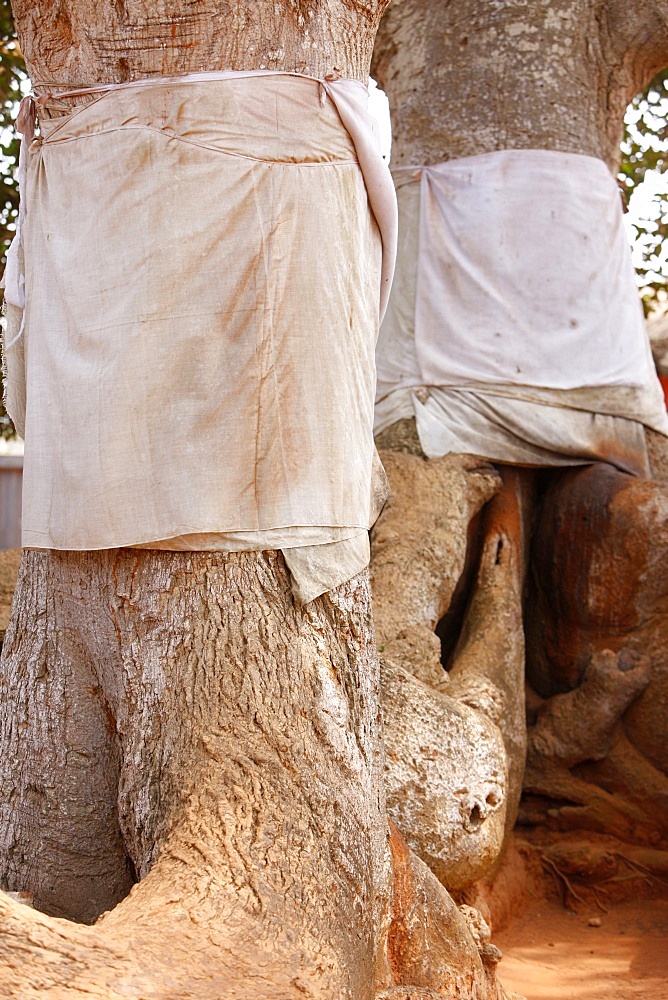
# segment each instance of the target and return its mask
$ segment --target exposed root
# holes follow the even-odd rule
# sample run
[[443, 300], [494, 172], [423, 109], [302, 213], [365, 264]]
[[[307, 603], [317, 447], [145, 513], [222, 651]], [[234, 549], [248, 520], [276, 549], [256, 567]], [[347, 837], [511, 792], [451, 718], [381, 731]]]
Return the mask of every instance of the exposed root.
[[569, 896], [584, 905], [586, 900], [577, 892], [568, 878], [549, 857], [542, 855], [541, 861], [545, 869], [553, 876], [562, 896], [563, 906], [567, 906]]

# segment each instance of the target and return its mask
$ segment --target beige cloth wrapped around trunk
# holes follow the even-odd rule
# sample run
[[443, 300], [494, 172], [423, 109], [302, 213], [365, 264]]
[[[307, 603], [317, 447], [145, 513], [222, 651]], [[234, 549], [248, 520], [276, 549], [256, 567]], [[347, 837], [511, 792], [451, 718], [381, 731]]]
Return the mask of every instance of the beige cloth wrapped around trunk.
[[375, 426], [378, 433], [400, 418], [415, 417], [422, 447], [430, 458], [453, 452], [472, 452], [500, 462], [553, 466], [605, 460], [633, 473], [648, 473], [644, 426], [668, 433], [665, 405], [652, 360], [623, 227], [618, 187], [604, 163], [594, 158], [545, 150], [505, 150], [422, 168], [404, 168], [395, 172], [401, 233], [395, 282], [377, 348], [378, 383]]
[[72, 113], [41, 121], [41, 138], [32, 143], [27, 170], [22, 242], [25, 253], [25, 331], [8, 353], [10, 374], [24, 350], [26, 387], [23, 545], [38, 548], [85, 549], [143, 545], [176, 549], [283, 549], [304, 601], [358, 573], [368, 562], [367, 529], [376, 515], [382, 489], [372, 436], [376, 341], [381, 291], [389, 292], [396, 230], [394, 190], [365, 116], [366, 89], [355, 81], [320, 81], [291, 75], [222, 73], [140, 83], [91, 93]]

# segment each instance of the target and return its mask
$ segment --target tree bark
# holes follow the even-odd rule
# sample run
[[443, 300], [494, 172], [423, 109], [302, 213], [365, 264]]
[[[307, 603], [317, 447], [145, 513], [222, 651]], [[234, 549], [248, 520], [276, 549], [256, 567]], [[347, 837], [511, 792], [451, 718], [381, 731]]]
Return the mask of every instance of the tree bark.
[[601, 157], [613, 170], [617, 168], [625, 107], [668, 61], [668, 12], [661, 0], [643, 0], [630, 6], [622, 0], [552, 0], [548, 3], [527, 4], [520, 0], [502, 0], [492, 6], [484, 0], [438, 0], [427, 5], [419, 0], [401, 0], [390, 8], [381, 24], [374, 52], [373, 72], [388, 95], [393, 116], [393, 165], [427, 164], [504, 149], [542, 148]]
[[665, 708], [668, 690], [666, 551], [668, 547], [668, 495], [663, 485], [625, 475], [609, 466], [601, 464], [565, 473], [546, 498], [535, 528], [535, 555], [527, 611], [528, 678], [533, 687], [545, 700], [535, 704], [536, 720], [531, 730], [525, 816], [531, 824], [547, 821], [562, 828], [583, 826], [614, 833], [630, 842], [665, 847], [668, 843], [668, 778], [666, 760]]
[[[103, 899], [104, 874], [115, 870], [108, 906], [128, 889], [117, 826], [142, 883], [86, 936], [68, 928], [66, 934], [38, 921], [47, 941], [66, 939], [72, 954], [40, 954], [2, 979], [11, 996], [36, 996], [59, 983], [64, 997], [96, 989], [101, 996], [119, 996], [126, 977], [145, 988], [157, 977], [203, 996], [372, 996], [385, 834], [376, 662], [367, 577], [360, 577], [301, 609], [294, 602], [282, 558], [276, 553], [186, 554], [115, 550], [99, 553], [24, 553], [14, 617], [4, 643], [2, 676], [11, 699], [3, 703], [2, 787], [14, 789], [1, 826], [2, 854], [10, 887], [30, 890], [41, 907], [86, 917]], [[221, 972], [203, 989], [211, 970], [203, 936], [216, 944]], [[181, 939], [182, 969], [165, 957], [165, 942], [173, 949], [175, 930]], [[7, 960], [16, 959], [15, 942], [7, 942]]]
[[[390, 862], [384, 806], [377, 661], [366, 572], [304, 607], [295, 604], [281, 553], [168, 553], [125, 549], [87, 553], [25, 552], [0, 667], [0, 879], [11, 889], [28, 891], [43, 910], [88, 922], [107, 909], [91, 928], [45, 915], [0, 894], [0, 996], [30, 998], [196, 997], [200, 1000], [288, 1000], [296, 997], [369, 999], [377, 989], [401, 996], [443, 995], [494, 1000], [504, 995], [469, 924], [428, 871], [409, 876], [421, 887], [410, 898], [410, 921], [421, 920], [428, 905], [435, 913], [406, 964], [387, 947], [390, 923], [402, 915], [401, 895], [391, 902], [397, 867], [419, 864], [404, 848]], [[38, 93], [199, 70], [277, 69], [366, 80], [375, 28], [387, 0], [289, 0], [178, 5], [166, 2], [16, 2], [14, 9], [23, 50]], [[458, 939], [454, 953], [441, 931], [441, 914]], [[410, 979], [422, 952], [418, 989]]]
[[[196, 554], [115, 550], [99, 553], [24, 553], [13, 617], [5, 639], [1, 671], [3, 690], [16, 696], [2, 706], [0, 788], [16, 790], [0, 817], [1, 856], [15, 888], [27, 889], [45, 909], [96, 910], [105, 894], [123, 896], [124, 857], [114, 821], [107, 824], [116, 836], [94, 841], [106, 818], [115, 818], [116, 791], [109, 775], [118, 776], [119, 828], [141, 882], [91, 928], [47, 917], [0, 894], [0, 996], [25, 1000], [140, 997], [278, 1000], [301, 997], [366, 999], [374, 995], [414, 998], [426, 995], [501, 1000], [506, 995], [494, 975], [499, 955], [477, 931], [479, 916], [461, 912], [395, 832], [390, 873], [382, 788], [378, 676], [366, 573], [302, 608], [294, 604], [283, 559], [278, 553]], [[95, 732], [91, 701], [104, 716], [114, 753], [107, 760], [87, 734]], [[104, 883], [105, 872], [117, 873], [116, 883]]]
[[372, 532], [372, 582], [381, 661], [381, 690], [386, 723], [386, 787], [389, 813], [410, 844], [449, 890], [459, 890], [485, 874], [498, 862], [517, 815], [526, 751], [524, 700], [524, 638], [522, 620], [522, 588], [527, 552], [525, 533], [527, 488], [520, 474], [506, 469], [501, 477], [489, 463], [473, 456], [451, 455], [431, 460], [406, 452], [407, 441], [401, 440], [398, 451], [381, 451], [393, 492]]
[[332, 73], [366, 82], [378, 20], [390, 0], [255, 0], [251, 5], [238, 0], [216, 3], [198, 0], [185, 5], [168, 0], [113, 0], [103, 3], [86, 0], [14, 0], [12, 7], [23, 54], [36, 91], [131, 80], [146, 77], [184, 74], [195, 71], [271, 69], [296, 72], [321, 77]]
[[[359, 577], [301, 610], [294, 601], [279, 553], [185, 554], [123, 550], [97, 553], [25, 553], [11, 624], [2, 653], [0, 877], [10, 888], [30, 890], [41, 908], [87, 922], [124, 899], [95, 929], [62, 926], [9, 905], [1, 988], [7, 996], [143, 995], [368, 997], [372, 995], [386, 829], [382, 791], [377, 667], [367, 577]], [[385, 2], [274, 2], [176, 5], [167, 3], [17, 2], [14, 11], [22, 49], [38, 92], [198, 70], [271, 68], [366, 79], [375, 29]], [[144, 881], [127, 898], [135, 874]]]
[[[389, 97], [393, 126], [392, 166], [425, 165], [506, 149], [547, 149], [602, 158], [613, 172], [618, 168], [625, 107], [668, 61], [668, 8], [658, 0], [644, 0], [631, 6], [620, 0], [553, 0], [538, 4], [507, 0], [492, 4], [479, 0], [440, 0], [427, 4], [414, 0], [404, 0], [392, 6], [380, 24], [372, 70]], [[514, 770], [511, 780], [516, 804], [521, 785], [523, 691], [521, 681], [521, 600], [514, 596], [522, 590], [533, 504], [527, 473], [514, 472], [501, 493], [490, 502], [479, 581], [462, 579], [453, 596], [453, 606], [438, 628], [460, 634], [455, 656], [449, 658], [450, 693], [494, 716], [494, 707], [483, 694], [487, 684], [505, 697], [505, 711], [497, 716]], [[542, 750], [540, 725], [530, 736], [530, 785], [551, 811], [555, 800], [565, 800], [563, 823], [592, 822], [597, 830], [615, 815], [619, 831], [643, 830], [643, 836], [662, 836], [664, 820], [655, 819], [665, 799], [663, 777], [655, 768], [661, 744], [658, 727], [646, 721], [662, 697], [661, 660], [654, 656], [654, 681], [625, 717], [626, 730], [642, 714], [645, 763], [623, 754], [619, 718], [648, 682], [647, 664], [627, 675], [628, 666], [614, 662], [605, 675], [610, 690], [624, 689], [625, 697], [601, 722], [593, 705], [583, 711], [582, 699], [569, 699], [557, 712], [571, 720], [563, 729], [572, 739], [576, 773], [556, 762], [553, 737]], [[534, 568], [543, 573], [542, 608], [533, 600], [532, 656], [550, 632], [564, 667], [583, 669], [591, 657], [570, 658], [565, 649], [582, 639], [578, 629], [559, 613], [562, 605], [581, 605], [583, 586], [574, 587], [574, 572], [562, 571], [566, 552], [583, 576], [590, 565], [597, 565], [602, 592], [609, 594], [620, 588], [616, 560], [600, 566], [592, 552], [573, 545], [572, 530], [556, 556], [555, 533], [545, 529], [536, 537], [540, 549]], [[601, 624], [599, 651], [626, 647], [642, 652], [617, 613]], [[379, 600], [390, 621], [394, 604], [405, 622], [422, 623], [424, 602], [416, 601], [410, 614], [390, 587]], [[578, 757], [577, 731], [589, 729], [614, 758], [592, 763], [591, 746]], [[416, 451], [406, 429], [395, 425], [380, 436], [404, 451]], [[516, 568], [515, 576], [500, 572], [504, 559], [490, 560], [501, 520], [506, 529], [500, 554]], [[652, 776], [646, 785], [655, 801], [654, 816], [646, 795], [640, 803], [630, 773]], [[415, 504], [407, 487], [405, 509], [393, 511], [398, 523], [409, 521]], [[596, 517], [606, 518], [613, 493], [600, 490]], [[632, 537], [645, 536], [647, 516], [635, 511]], [[409, 578], [422, 566], [419, 551], [406, 554]], [[607, 791], [613, 775], [624, 798], [615, 805]], [[654, 543], [663, 534], [663, 519], [652, 513]], [[542, 709], [545, 730], [554, 723], [549, 701]], [[626, 620], [634, 616], [634, 600], [617, 609]], [[546, 695], [562, 689], [552, 679], [539, 690]], [[499, 583], [484, 587], [484, 564]], [[566, 476], [563, 489], [554, 488], [562, 503], [568, 491]], [[601, 540], [591, 528], [587, 541], [594, 547]], [[433, 490], [432, 509], [439, 512], [442, 501]], [[582, 502], [570, 527], [585, 516]], [[636, 574], [627, 574], [630, 589], [636, 586]], [[429, 498], [419, 497], [419, 506], [429, 508]], [[543, 648], [537, 665], [551, 654]], [[461, 606], [470, 601], [465, 622]], [[593, 662], [590, 677], [598, 676]]]

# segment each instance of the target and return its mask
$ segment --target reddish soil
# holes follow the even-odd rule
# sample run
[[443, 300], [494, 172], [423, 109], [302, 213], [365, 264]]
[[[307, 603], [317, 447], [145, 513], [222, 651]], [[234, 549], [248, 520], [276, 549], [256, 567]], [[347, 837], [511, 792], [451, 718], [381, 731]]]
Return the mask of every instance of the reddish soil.
[[[505, 987], [521, 993], [529, 1000], [666, 1000], [668, 996], [668, 900], [650, 900], [617, 904], [607, 914], [597, 911], [573, 913], [554, 901], [534, 901], [524, 915], [503, 932], [495, 936], [495, 943], [505, 952], [499, 968], [499, 978]], [[589, 926], [592, 919], [600, 922], [600, 926]]]

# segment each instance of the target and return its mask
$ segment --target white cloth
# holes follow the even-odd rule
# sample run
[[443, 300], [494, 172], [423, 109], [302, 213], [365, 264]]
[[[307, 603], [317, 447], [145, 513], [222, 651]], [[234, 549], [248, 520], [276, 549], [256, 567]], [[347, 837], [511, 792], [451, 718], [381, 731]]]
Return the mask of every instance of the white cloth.
[[415, 417], [423, 450], [432, 457], [452, 451], [470, 451], [495, 460], [521, 464], [558, 465], [603, 459], [635, 473], [648, 471], [643, 424], [668, 433], [666, 413], [651, 355], [622, 224], [618, 186], [603, 163], [591, 157], [540, 150], [509, 150], [456, 160], [426, 168], [405, 168], [395, 172], [401, 235], [394, 286], [377, 347], [378, 380], [375, 427], [378, 432], [402, 417]]
[[375, 342], [379, 309], [391, 279], [396, 231], [393, 185], [374, 141], [364, 86], [354, 81], [322, 81], [286, 74], [224, 72], [91, 90], [92, 101], [70, 113], [41, 123], [42, 138], [31, 146], [23, 237], [26, 260], [25, 366], [27, 387], [23, 544], [32, 547], [87, 549], [135, 545], [170, 548], [283, 548], [294, 576], [300, 572], [299, 548], [323, 547], [317, 559], [304, 552], [305, 577], [296, 589], [307, 600], [361, 570], [368, 562], [367, 530], [377, 511], [372, 433]]

